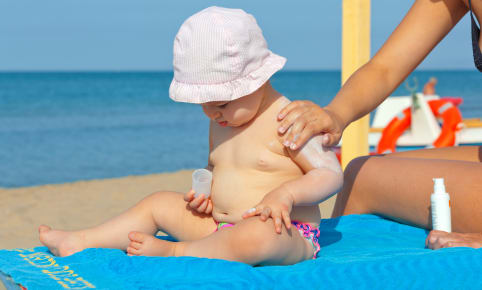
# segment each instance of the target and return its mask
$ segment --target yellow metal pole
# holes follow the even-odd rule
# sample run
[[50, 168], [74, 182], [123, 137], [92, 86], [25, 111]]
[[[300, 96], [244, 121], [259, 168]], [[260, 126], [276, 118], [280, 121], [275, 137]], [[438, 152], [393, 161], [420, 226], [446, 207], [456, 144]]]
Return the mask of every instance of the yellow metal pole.
[[[369, 61], [370, 55], [370, 0], [343, 0], [342, 9], [342, 83], [345, 83], [348, 78], [360, 67]], [[359, 156], [367, 155], [369, 147], [368, 143], [369, 123], [369, 114], [347, 126], [343, 134], [341, 151], [342, 163], [342, 167], [345, 168], [351, 160]]]

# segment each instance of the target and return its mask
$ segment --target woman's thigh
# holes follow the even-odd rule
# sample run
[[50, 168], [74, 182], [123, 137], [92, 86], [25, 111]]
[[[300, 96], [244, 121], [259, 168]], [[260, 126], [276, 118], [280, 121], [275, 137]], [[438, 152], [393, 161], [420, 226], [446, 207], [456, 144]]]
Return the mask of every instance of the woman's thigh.
[[407, 223], [431, 229], [430, 204], [430, 196], [433, 191], [433, 178], [444, 178], [447, 191], [451, 196], [452, 230], [460, 232], [482, 232], [482, 163], [476, 162], [430, 159], [393, 157], [389, 158], [383, 157], [363, 157], [353, 160], [345, 171], [345, 184], [337, 199], [334, 212], [334, 216], [358, 213], [374, 213]]
[[458, 146], [456, 147], [451, 147], [435, 148], [415, 150], [408, 151], [396, 152], [389, 154], [385, 155], [385, 157], [398, 157], [417, 158], [432, 159], [455, 160], [463, 161], [482, 162], [482, 146]]

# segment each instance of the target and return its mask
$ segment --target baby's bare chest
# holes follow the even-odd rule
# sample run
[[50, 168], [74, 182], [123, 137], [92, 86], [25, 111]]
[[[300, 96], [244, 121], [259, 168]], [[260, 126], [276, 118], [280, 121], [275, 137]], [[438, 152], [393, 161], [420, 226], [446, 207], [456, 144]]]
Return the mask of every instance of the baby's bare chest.
[[247, 142], [239, 140], [232, 140], [235, 142], [224, 143], [215, 148], [212, 152], [210, 157], [212, 164], [216, 167], [233, 167], [247, 169], [270, 170], [274, 170], [286, 162], [290, 162], [289, 157], [273, 152], [269, 143], [265, 144], [254, 142]]
[[276, 132], [276, 124], [272, 125], [266, 123], [261, 126], [253, 125], [243, 130], [225, 130], [213, 136], [213, 147], [210, 156], [210, 160], [213, 165], [218, 168], [225, 167], [240, 169], [250, 169], [262, 171], [278, 171], [289, 170], [287, 171], [299, 170], [297, 165], [292, 161], [283, 145], [282, 145]]

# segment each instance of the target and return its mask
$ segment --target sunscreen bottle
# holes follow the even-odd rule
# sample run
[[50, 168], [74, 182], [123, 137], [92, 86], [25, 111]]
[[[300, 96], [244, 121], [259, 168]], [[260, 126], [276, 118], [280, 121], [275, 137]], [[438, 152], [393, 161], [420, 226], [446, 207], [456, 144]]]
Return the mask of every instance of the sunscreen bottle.
[[434, 191], [431, 195], [431, 203], [432, 221], [433, 229], [442, 231], [451, 232], [451, 222], [450, 203], [450, 199], [449, 194], [445, 191], [444, 180], [443, 178], [434, 178]]

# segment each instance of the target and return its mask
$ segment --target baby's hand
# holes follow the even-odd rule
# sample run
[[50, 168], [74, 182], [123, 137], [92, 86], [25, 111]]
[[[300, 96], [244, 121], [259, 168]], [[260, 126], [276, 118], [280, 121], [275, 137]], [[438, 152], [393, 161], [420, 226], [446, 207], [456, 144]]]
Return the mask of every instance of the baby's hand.
[[192, 189], [184, 195], [184, 200], [188, 203], [189, 207], [198, 212], [199, 213], [207, 214], [211, 214], [213, 207], [213, 205], [211, 199], [207, 198], [206, 199], [204, 194], [200, 194], [199, 196], [195, 197], [194, 198], [195, 193]]
[[270, 217], [274, 220], [275, 230], [278, 234], [281, 234], [281, 228], [283, 221], [288, 230], [291, 226], [290, 214], [293, 206], [294, 201], [290, 193], [281, 187], [274, 190], [267, 194], [259, 204], [255, 207], [250, 209], [242, 215], [243, 218], [248, 218], [259, 214], [261, 221], [266, 221]]

